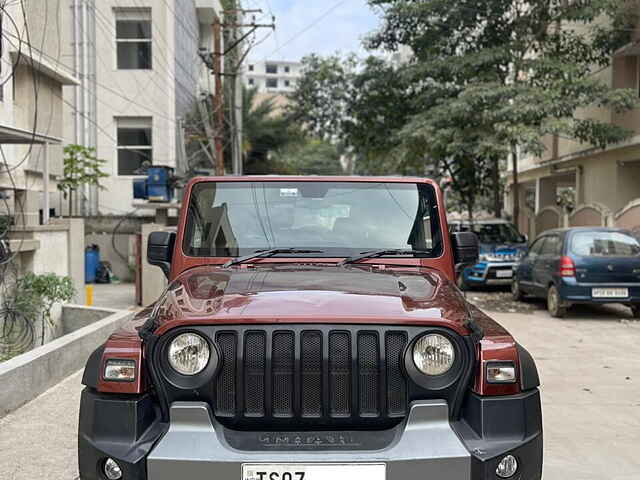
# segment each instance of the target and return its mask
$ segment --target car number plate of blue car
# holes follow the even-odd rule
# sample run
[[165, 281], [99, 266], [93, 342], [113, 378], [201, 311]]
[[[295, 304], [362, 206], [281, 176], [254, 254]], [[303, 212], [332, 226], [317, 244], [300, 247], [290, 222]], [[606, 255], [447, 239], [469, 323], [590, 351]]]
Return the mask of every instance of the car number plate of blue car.
[[323, 464], [242, 464], [242, 480], [386, 480], [386, 465], [382, 463], [351, 463], [347, 464], [331, 463]]
[[592, 288], [592, 298], [626, 298], [629, 296], [629, 292], [628, 288]]

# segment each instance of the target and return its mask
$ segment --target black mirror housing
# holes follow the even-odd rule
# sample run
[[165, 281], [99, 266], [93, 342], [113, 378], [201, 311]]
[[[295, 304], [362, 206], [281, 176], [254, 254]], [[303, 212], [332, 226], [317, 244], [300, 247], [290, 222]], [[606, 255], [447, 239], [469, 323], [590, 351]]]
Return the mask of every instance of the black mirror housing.
[[478, 238], [474, 232], [454, 232], [451, 236], [454, 254], [454, 261], [457, 267], [460, 266], [468, 266], [476, 264], [479, 258], [479, 243]]
[[147, 249], [147, 260], [149, 264], [160, 267], [163, 271], [168, 280], [169, 279], [172, 258], [176, 240], [176, 233], [162, 231], [160, 232], [153, 232], [149, 235]]

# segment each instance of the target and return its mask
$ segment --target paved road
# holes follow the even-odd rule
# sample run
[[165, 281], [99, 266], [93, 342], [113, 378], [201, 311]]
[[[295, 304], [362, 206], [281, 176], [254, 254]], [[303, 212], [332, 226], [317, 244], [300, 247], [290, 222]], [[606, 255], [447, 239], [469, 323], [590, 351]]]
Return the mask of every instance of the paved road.
[[[640, 480], [640, 322], [632, 322], [624, 309], [594, 308], [577, 310], [568, 320], [551, 319], [545, 312], [537, 311], [532, 314], [512, 313], [494, 313], [494, 317], [502, 323], [531, 351], [538, 363], [543, 382], [543, 403], [545, 427], [545, 480]], [[71, 480], [77, 478], [76, 440], [77, 416], [81, 376], [80, 371], [38, 398], [0, 421], [0, 480], [32, 480], [36, 479]]]

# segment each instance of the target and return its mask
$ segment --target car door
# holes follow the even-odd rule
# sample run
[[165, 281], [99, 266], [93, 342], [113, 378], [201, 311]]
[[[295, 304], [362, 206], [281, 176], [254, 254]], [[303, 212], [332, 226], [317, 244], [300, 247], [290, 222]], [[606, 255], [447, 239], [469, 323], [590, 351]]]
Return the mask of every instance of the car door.
[[545, 236], [545, 241], [541, 249], [540, 253], [537, 257], [533, 269], [533, 281], [537, 294], [541, 296], [546, 296], [547, 289], [554, 280], [554, 274], [558, 269], [558, 265], [561, 248], [561, 242], [558, 234], [553, 234]]
[[534, 242], [526, 255], [521, 260], [518, 269], [518, 280], [523, 291], [532, 295], [535, 291], [535, 287], [533, 279], [533, 269], [537, 258], [540, 254], [546, 237], [543, 237], [538, 239]]

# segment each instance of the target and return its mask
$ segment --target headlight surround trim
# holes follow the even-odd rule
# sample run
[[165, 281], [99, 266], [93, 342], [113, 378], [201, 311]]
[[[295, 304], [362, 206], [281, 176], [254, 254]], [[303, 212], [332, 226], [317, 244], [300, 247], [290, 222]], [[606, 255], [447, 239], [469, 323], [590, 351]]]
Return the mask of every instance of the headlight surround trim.
[[[467, 358], [467, 349], [463, 339], [457, 335], [444, 328], [434, 327], [425, 330], [422, 334], [418, 335], [412, 339], [405, 350], [404, 359], [405, 370], [410, 380], [420, 387], [429, 390], [437, 391], [446, 389], [452, 386], [462, 375], [471, 360]], [[419, 370], [414, 361], [413, 354], [415, 345], [424, 337], [433, 334], [438, 334], [444, 337], [453, 345], [454, 352], [454, 358], [453, 365], [445, 373], [438, 375], [428, 375]]]
[[[221, 358], [218, 347], [214, 341], [202, 332], [195, 329], [181, 329], [170, 334], [166, 334], [161, 338], [158, 346], [155, 350], [156, 365], [159, 365], [159, 373], [173, 386], [180, 389], [197, 389], [202, 387], [213, 381], [216, 377], [221, 366]], [[169, 351], [172, 344], [175, 339], [184, 334], [194, 334], [199, 336], [204, 339], [208, 346], [210, 355], [207, 364], [203, 370], [193, 375], [185, 375], [180, 373], [174, 369], [169, 360]]]

